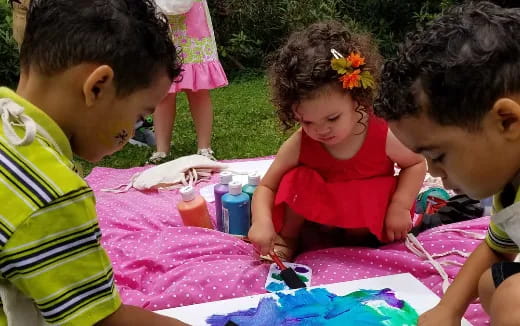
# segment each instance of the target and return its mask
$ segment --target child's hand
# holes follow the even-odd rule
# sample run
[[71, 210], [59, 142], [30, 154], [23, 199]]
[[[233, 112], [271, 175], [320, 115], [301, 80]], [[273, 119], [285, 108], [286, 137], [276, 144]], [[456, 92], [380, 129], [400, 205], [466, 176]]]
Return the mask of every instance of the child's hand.
[[421, 315], [418, 320], [418, 326], [436, 326], [440, 325], [447, 326], [461, 326], [461, 317], [459, 316], [451, 309], [442, 304], [438, 304], [437, 306]]
[[265, 222], [258, 221], [260, 222], [253, 223], [248, 233], [248, 237], [251, 242], [259, 249], [261, 255], [267, 255], [273, 251], [275, 239], [277, 235], [274, 228], [273, 224], [270, 220]]
[[407, 234], [412, 228], [412, 222], [410, 214], [410, 210], [398, 204], [390, 204], [387, 213], [385, 220], [385, 225], [386, 235], [389, 242], [391, 242], [405, 239]]

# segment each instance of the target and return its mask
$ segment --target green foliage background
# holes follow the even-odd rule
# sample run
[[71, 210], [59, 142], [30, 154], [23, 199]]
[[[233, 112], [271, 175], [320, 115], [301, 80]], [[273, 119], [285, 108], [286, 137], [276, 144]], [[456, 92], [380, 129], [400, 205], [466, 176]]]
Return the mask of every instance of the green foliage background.
[[384, 56], [391, 56], [395, 53], [398, 43], [403, 40], [406, 33], [414, 29], [417, 25], [428, 21], [453, 4], [461, 3], [463, 0], [440, 0], [418, 1], [390, 0], [279, 0], [254, 0], [250, 1], [236, 0], [208, 0], [211, 13], [220, 56], [227, 72], [232, 73], [246, 69], [262, 69], [265, 64], [265, 58], [282, 43], [291, 32], [316, 21], [332, 19], [343, 21], [353, 29], [371, 32], [374, 36]]
[[0, 0], [0, 86], [8, 86], [13, 88], [17, 85], [19, 68], [18, 61], [18, 52], [16, 44], [12, 36], [12, 22], [11, 9], [6, 0]]

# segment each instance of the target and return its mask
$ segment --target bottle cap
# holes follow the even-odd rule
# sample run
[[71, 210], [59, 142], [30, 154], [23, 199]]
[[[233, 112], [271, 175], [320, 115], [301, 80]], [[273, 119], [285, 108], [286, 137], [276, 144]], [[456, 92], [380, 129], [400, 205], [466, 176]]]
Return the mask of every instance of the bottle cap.
[[190, 201], [194, 200], [196, 195], [195, 193], [195, 189], [191, 186], [186, 186], [182, 188], [181, 187], [180, 191], [183, 201]]
[[260, 174], [259, 176], [258, 172], [253, 172], [248, 175], [248, 184], [251, 185], [257, 186], [260, 182]]
[[232, 195], [238, 195], [242, 193], [242, 184], [238, 181], [231, 181], [229, 184], [229, 193]]
[[233, 177], [232, 173], [228, 171], [224, 171], [220, 173], [220, 184], [228, 184], [232, 181], [232, 177]]

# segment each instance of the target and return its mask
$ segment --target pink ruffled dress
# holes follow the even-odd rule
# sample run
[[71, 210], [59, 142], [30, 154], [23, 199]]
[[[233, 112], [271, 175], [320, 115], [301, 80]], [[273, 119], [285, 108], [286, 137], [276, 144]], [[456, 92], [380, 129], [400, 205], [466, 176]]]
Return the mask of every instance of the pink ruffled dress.
[[196, 0], [188, 13], [182, 15], [168, 16], [172, 32], [172, 37], [174, 44], [182, 51], [183, 65], [182, 80], [179, 82], [173, 82], [169, 93], [179, 92], [186, 89], [196, 91], [203, 89], [212, 89], [222, 87], [228, 85], [228, 80], [219, 60], [210, 16], [206, 0]]

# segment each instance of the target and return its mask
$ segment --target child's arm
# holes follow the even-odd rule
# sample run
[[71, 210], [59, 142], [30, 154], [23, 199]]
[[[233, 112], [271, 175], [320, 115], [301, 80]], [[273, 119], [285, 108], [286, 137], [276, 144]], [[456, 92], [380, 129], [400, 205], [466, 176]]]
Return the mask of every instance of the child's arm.
[[426, 162], [424, 158], [418, 154], [414, 153], [404, 146], [393, 134], [389, 129], [388, 133], [386, 147], [386, 152], [389, 158], [396, 163], [401, 169], [398, 178], [397, 186], [389, 205], [385, 222], [386, 235], [389, 241], [404, 239], [411, 228], [411, 224], [410, 211], [421, 187], [423, 183], [426, 172]]
[[274, 248], [274, 238], [276, 235], [272, 219], [272, 211], [276, 192], [283, 175], [289, 170], [297, 165], [300, 151], [301, 137], [301, 128], [282, 144], [272, 164], [256, 189], [252, 201], [252, 226], [248, 234], [248, 238], [259, 247], [262, 255], [266, 255]]
[[184, 326], [189, 325], [178, 320], [154, 313], [138, 307], [127, 305], [121, 305], [113, 314], [96, 324], [100, 326], [131, 326], [135, 325], [160, 326]]
[[445, 326], [460, 325], [462, 317], [471, 301], [478, 296], [478, 286], [480, 278], [484, 272], [488, 269], [495, 263], [505, 260], [513, 261], [513, 256], [503, 255], [493, 251], [484, 240], [470, 256], [441, 300], [434, 308], [421, 315], [418, 322], [418, 326], [434, 326], [441, 325]]

